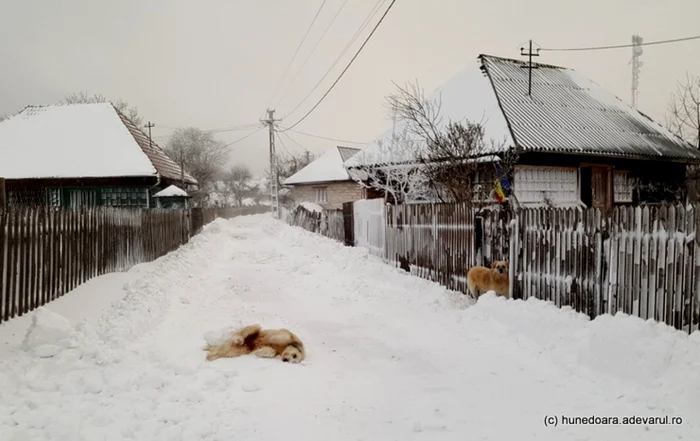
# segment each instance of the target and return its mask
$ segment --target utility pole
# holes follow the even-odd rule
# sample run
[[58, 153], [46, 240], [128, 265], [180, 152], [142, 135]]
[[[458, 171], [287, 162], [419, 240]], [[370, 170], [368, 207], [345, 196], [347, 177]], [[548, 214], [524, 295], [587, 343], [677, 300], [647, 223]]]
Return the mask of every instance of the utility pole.
[[529, 40], [529, 50], [526, 54], [524, 51], [524, 48], [521, 47], [521, 56], [528, 56], [528, 66], [520, 66], [528, 69], [528, 96], [531, 96], [532, 86], [532, 70], [538, 68], [537, 66], [533, 66], [532, 59], [533, 56], [539, 56], [540, 48], [537, 48], [537, 52], [533, 54], [533, 44], [532, 40]]
[[152, 148], [152, 139], [151, 130], [155, 125], [151, 122], [149, 121], [146, 125], [145, 127], [148, 129], [149, 147]]
[[632, 49], [633, 53], [631, 62], [632, 66], [632, 76], [631, 99], [632, 107], [636, 109], [638, 105], [639, 79], [640, 70], [644, 63], [638, 59], [643, 52], [641, 45], [644, 39], [640, 36], [636, 34], [632, 36]]
[[274, 123], [282, 120], [274, 120], [274, 114], [275, 110], [267, 109], [268, 119], [261, 121], [269, 126], [269, 150], [270, 172], [271, 211], [273, 218], [278, 219], [280, 218], [279, 207], [279, 194], [275, 143], [275, 130]]

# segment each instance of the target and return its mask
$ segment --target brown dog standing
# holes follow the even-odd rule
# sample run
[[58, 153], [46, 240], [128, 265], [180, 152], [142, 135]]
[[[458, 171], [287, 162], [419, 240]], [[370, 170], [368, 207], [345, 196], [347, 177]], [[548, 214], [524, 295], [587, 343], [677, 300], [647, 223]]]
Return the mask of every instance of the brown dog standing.
[[467, 274], [467, 287], [472, 296], [477, 299], [481, 295], [489, 291], [494, 291], [497, 295], [509, 298], [509, 270], [508, 263], [504, 261], [496, 261], [488, 268], [481, 266], [474, 267], [469, 270]]

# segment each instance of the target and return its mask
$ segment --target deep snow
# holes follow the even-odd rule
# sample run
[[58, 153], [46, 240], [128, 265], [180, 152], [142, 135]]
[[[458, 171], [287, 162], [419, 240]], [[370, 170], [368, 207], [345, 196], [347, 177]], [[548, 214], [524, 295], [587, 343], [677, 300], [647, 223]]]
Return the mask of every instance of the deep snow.
[[[60, 347], [53, 357], [18, 347], [0, 359], [0, 440], [276, 440], [280, 439], [453, 440], [692, 440], [700, 433], [700, 333], [689, 336], [662, 325], [622, 315], [589, 320], [582, 315], [535, 300], [512, 302], [486, 295], [473, 307], [468, 298], [392, 268], [358, 248], [346, 248], [329, 240], [260, 215], [215, 221], [184, 247], [152, 263], [141, 266], [125, 287], [126, 297], [107, 309], [101, 319], [80, 323], [51, 343]], [[202, 349], [205, 339], [214, 339], [228, 328], [256, 322], [266, 327], [289, 327], [304, 340], [309, 354], [304, 364], [292, 365], [251, 357], [205, 362]], [[544, 416], [682, 416], [682, 425], [577, 425], [544, 427]], [[61, 319], [46, 313], [50, 321], [38, 320], [34, 328], [40, 331], [42, 323], [60, 323]]]

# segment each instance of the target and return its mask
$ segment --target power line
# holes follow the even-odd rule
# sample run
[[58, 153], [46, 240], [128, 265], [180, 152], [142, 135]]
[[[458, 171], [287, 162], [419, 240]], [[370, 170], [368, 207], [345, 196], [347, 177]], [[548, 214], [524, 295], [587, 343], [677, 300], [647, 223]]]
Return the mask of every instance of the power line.
[[224, 145], [224, 147], [228, 147], [246, 139], [251, 136], [259, 132], [266, 127], [264, 125], [257, 129], [257, 130], [234, 141], [230, 143]]
[[293, 156], [287, 148], [285, 144], [282, 139], [282, 137], [278, 134], [280, 133], [276, 133], [277, 135], [277, 137], [280, 142], [280, 143], [285, 151], [290, 157]]
[[307, 150], [302, 144], [297, 141], [287, 133], [286, 132], [282, 132], [281, 134], [287, 137], [288, 141], [289, 140], [301, 148], [301, 149], [306, 151]]
[[326, 92], [312, 108], [299, 120], [283, 131], [290, 130], [299, 124], [307, 118], [323, 101], [333, 89], [347, 71], [369, 41], [383, 21], [397, 0], [392, 0], [392, 1], [382, 16], [372, 30], [361, 46], [345, 68]]
[[607, 46], [582, 47], [576, 48], [541, 48], [540, 51], [560, 51], [558, 52], [567, 51], [588, 51], [603, 50], [625, 48], [629, 48], [637, 46], [659, 45], [685, 41], [695, 40], [700, 39], [700, 35], [696, 36], [687, 37], [665, 40], [654, 41], [638, 44], [609, 45]]
[[373, 7], [351, 39], [344, 48], [336, 59], [310, 91], [291, 111], [287, 113], [283, 119], [294, 113], [302, 104], [308, 100], [313, 93], [320, 85], [356, 40], [364, 29], [365, 29], [372, 19], [378, 12], [381, 5], [387, 0], [378, 0]]
[[[205, 132], [216, 133], [226, 132], [240, 130], [245, 130], [253, 128], [258, 126], [261, 124], [259, 122], [246, 124], [230, 127], [221, 128], [205, 129], [200, 129]], [[186, 127], [177, 127], [165, 125], [159, 123], [157, 127], [169, 129], [176, 130], [184, 129]], [[167, 136], [166, 134], [162, 136]]]
[[292, 131], [292, 132], [311, 137], [327, 140], [345, 143], [354, 144], [364, 145], [368, 143], [365, 142], [360, 142], [338, 139], [332, 138], [319, 135], [316, 135], [296, 130], [289, 130]]
[[[287, 87], [287, 91], [289, 91], [301, 72], [303, 68], [307, 63], [314, 53], [318, 46], [332, 26], [344, 8], [348, 1], [349, 0], [344, 0], [340, 7], [316, 43], [307, 57], [299, 68]], [[277, 101], [274, 107], [277, 107], [286, 95], [284, 92]]]
[[268, 103], [269, 108], [277, 92], [280, 85], [286, 76], [298, 53], [309, 34], [320, 13], [328, 0], [323, 0], [312, 21], [306, 31], [301, 41], [297, 47], [290, 61], [284, 71], [280, 79], [277, 83], [275, 87]]

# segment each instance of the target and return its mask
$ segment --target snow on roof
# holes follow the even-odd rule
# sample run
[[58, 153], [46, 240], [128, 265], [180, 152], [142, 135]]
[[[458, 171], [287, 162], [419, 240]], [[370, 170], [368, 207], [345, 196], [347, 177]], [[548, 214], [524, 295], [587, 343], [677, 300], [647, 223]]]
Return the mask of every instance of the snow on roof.
[[[179, 168], [157, 145], [150, 146], [147, 139], [139, 129], [126, 119], [109, 103], [93, 103], [47, 106], [30, 106], [0, 123], [0, 176], [10, 179], [49, 178], [126, 177], [154, 176], [158, 173], [170, 178], [179, 177]], [[190, 183], [197, 183], [190, 175], [186, 174], [186, 180]]]
[[299, 171], [285, 180], [283, 185], [292, 185], [310, 183], [323, 182], [346, 181], [351, 179], [347, 171], [343, 165], [344, 160], [344, 156], [347, 157], [351, 154], [356, 154], [361, 150], [345, 147], [334, 147]]
[[[429, 99], [441, 98], [441, 122], [466, 120], [483, 123], [486, 138], [492, 138], [501, 148], [516, 146], [523, 151], [544, 151], [585, 154], [674, 159], [700, 161], [700, 152], [678, 138], [663, 127], [584, 76], [571, 69], [542, 64], [532, 71], [532, 95], [528, 96], [528, 72], [525, 61], [480, 55], [477, 62], [468, 69], [453, 77], [431, 95]], [[390, 130], [345, 163], [346, 167], [407, 162], [415, 162], [416, 154], [423, 145], [417, 144], [409, 149], [393, 141]], [[400, 133], [405, 124], [399, 123], [395, 132]], [[499, 148], [480, 153], [498, 153]]]
[[171, 185], [166, 188], [155, 194], [154, 197], [189, 197], [187, 192], [174, 185]]
[[[441, 128], [449, 122], [469, 121], [482, 123], [486, 139], [492, 139], [497, 143], [510, 147], [513, 143], [506, 121], [501, 111], [492, 87], [488, 79], [480, 68], [482, 63], [475, 61], [465, 70], [452, 77], [428, 96], [428, 100], [438, 100], [440, 104]], [[392, 129], [389, 129], [372, 144], [366, 147], [359, 153], [345, 163], [346, 167], [354, 167], [363, 165], [411, 162], [415, 161], [417, 152], [424, 146], [418, 144], [409, 148], [391, 141]], [[405, 122], [397, 121], [395, 132], [400, 134], [405, 128]], [[481, 153], [496, 153], [488, 149]]]

